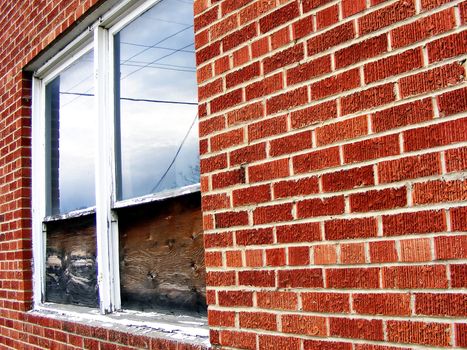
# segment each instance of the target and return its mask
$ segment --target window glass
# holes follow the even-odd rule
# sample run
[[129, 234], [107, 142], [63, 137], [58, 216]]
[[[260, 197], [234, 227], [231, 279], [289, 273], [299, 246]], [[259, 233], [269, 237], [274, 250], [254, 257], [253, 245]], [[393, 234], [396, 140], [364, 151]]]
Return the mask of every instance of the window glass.
[[94, 125], [95, 125], [93, 75], [93, 50], [77, 60], [46, 86], [47, 153], [47, 159], [49, 172], [47, 194], [48, 192], [48, 215], [70, 212], [74, 210], [87, 208], [95, 205], [94, 161], [95, 138]]
[[197, 108], [197, 89], [195, 67], [193, 21], [192, 3], [188, 1], [163, 0], [119, 32], [114, 38], [115, 48], [116, 135], [117, 145], [117, 186], [119, 199], [126, 199], [191, 185], [199, 182], [199, 158]]

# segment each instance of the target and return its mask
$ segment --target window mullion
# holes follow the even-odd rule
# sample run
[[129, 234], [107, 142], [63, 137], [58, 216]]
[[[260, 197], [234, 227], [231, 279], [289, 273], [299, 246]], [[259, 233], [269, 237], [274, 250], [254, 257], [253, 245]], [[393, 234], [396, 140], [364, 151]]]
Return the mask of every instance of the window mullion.
[[109, 64], [112, 58], [109, 41], [109, 34], [107, 30], [98, 26], [95, 30], [95, 76], [97, 115], [97, 147], [96, 170], [96, 218], [97, 240], [98, 282], [99, 287], [100, 307], [102, 313], [109, 313], [120, 308], [119, 256], [118, 251], [118, 225], [116, 217], [112, 212], [112, 205], [114, 197], [114, 130], [111, 84], [111, 68]]

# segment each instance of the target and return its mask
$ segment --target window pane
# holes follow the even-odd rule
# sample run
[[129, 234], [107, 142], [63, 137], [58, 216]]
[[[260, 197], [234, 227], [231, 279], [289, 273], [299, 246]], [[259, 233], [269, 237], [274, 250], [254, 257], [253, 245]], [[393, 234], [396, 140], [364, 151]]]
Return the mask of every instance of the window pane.
[[95, 143], [94, 122], [93, 52], [91, 51], [76, 61], [46, 86], [47, 149], [47, 154], [49, 174], [48, 183], [48, 215], [62, 213], [94, 206], [95, 202], [94, 173], [94, 155]]
[[126, 199], [199, 183], [199, 158], [197, 108], [197, 89], [195, 69], [193, 21], [192, 3], [188, 1], [164, 0], [130, 24], [115, 36], [116, 82], [117, 159], [118, 195], [119, 199]]
[[46, 301], [66, 304], [70, 304], [93, 307], [98, 307], [97, 267], [96, 254], [96, 234], [95, 215], [47, 223], [46, 260]]

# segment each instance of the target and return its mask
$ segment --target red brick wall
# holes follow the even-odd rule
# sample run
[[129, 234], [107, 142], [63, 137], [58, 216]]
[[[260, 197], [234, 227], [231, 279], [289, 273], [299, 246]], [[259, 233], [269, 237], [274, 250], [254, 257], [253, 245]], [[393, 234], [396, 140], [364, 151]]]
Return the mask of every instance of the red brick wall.
[[447, 347], [467, 347], [466, 305], [467, 213], [467, 118], [467, 86], [465, 81], [467, 52], [467, 2], [439, 0], [256, 0], [195, 0], [200, 109], [201, 161], [206, 254], [208, 269], [208, 297], [212, 344], [245, 349], [337, 349], [370, 350]]

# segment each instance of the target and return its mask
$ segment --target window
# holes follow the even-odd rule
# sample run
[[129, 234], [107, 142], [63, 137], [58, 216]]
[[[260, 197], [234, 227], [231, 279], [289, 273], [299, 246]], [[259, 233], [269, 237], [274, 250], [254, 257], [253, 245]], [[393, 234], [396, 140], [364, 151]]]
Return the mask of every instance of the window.
[[202, 314], [206, 312], [204, 258], [200, 204], [198, 126], [192, 2], [176, 0], [146, 1], [123, 1], [36, 73], [34, 83], [33, 128], [33, 215], [35, 304], [57, 303], [100, 308], [102, 313], [109, 313], [122, 308], [136, 310], [166, 310]]

